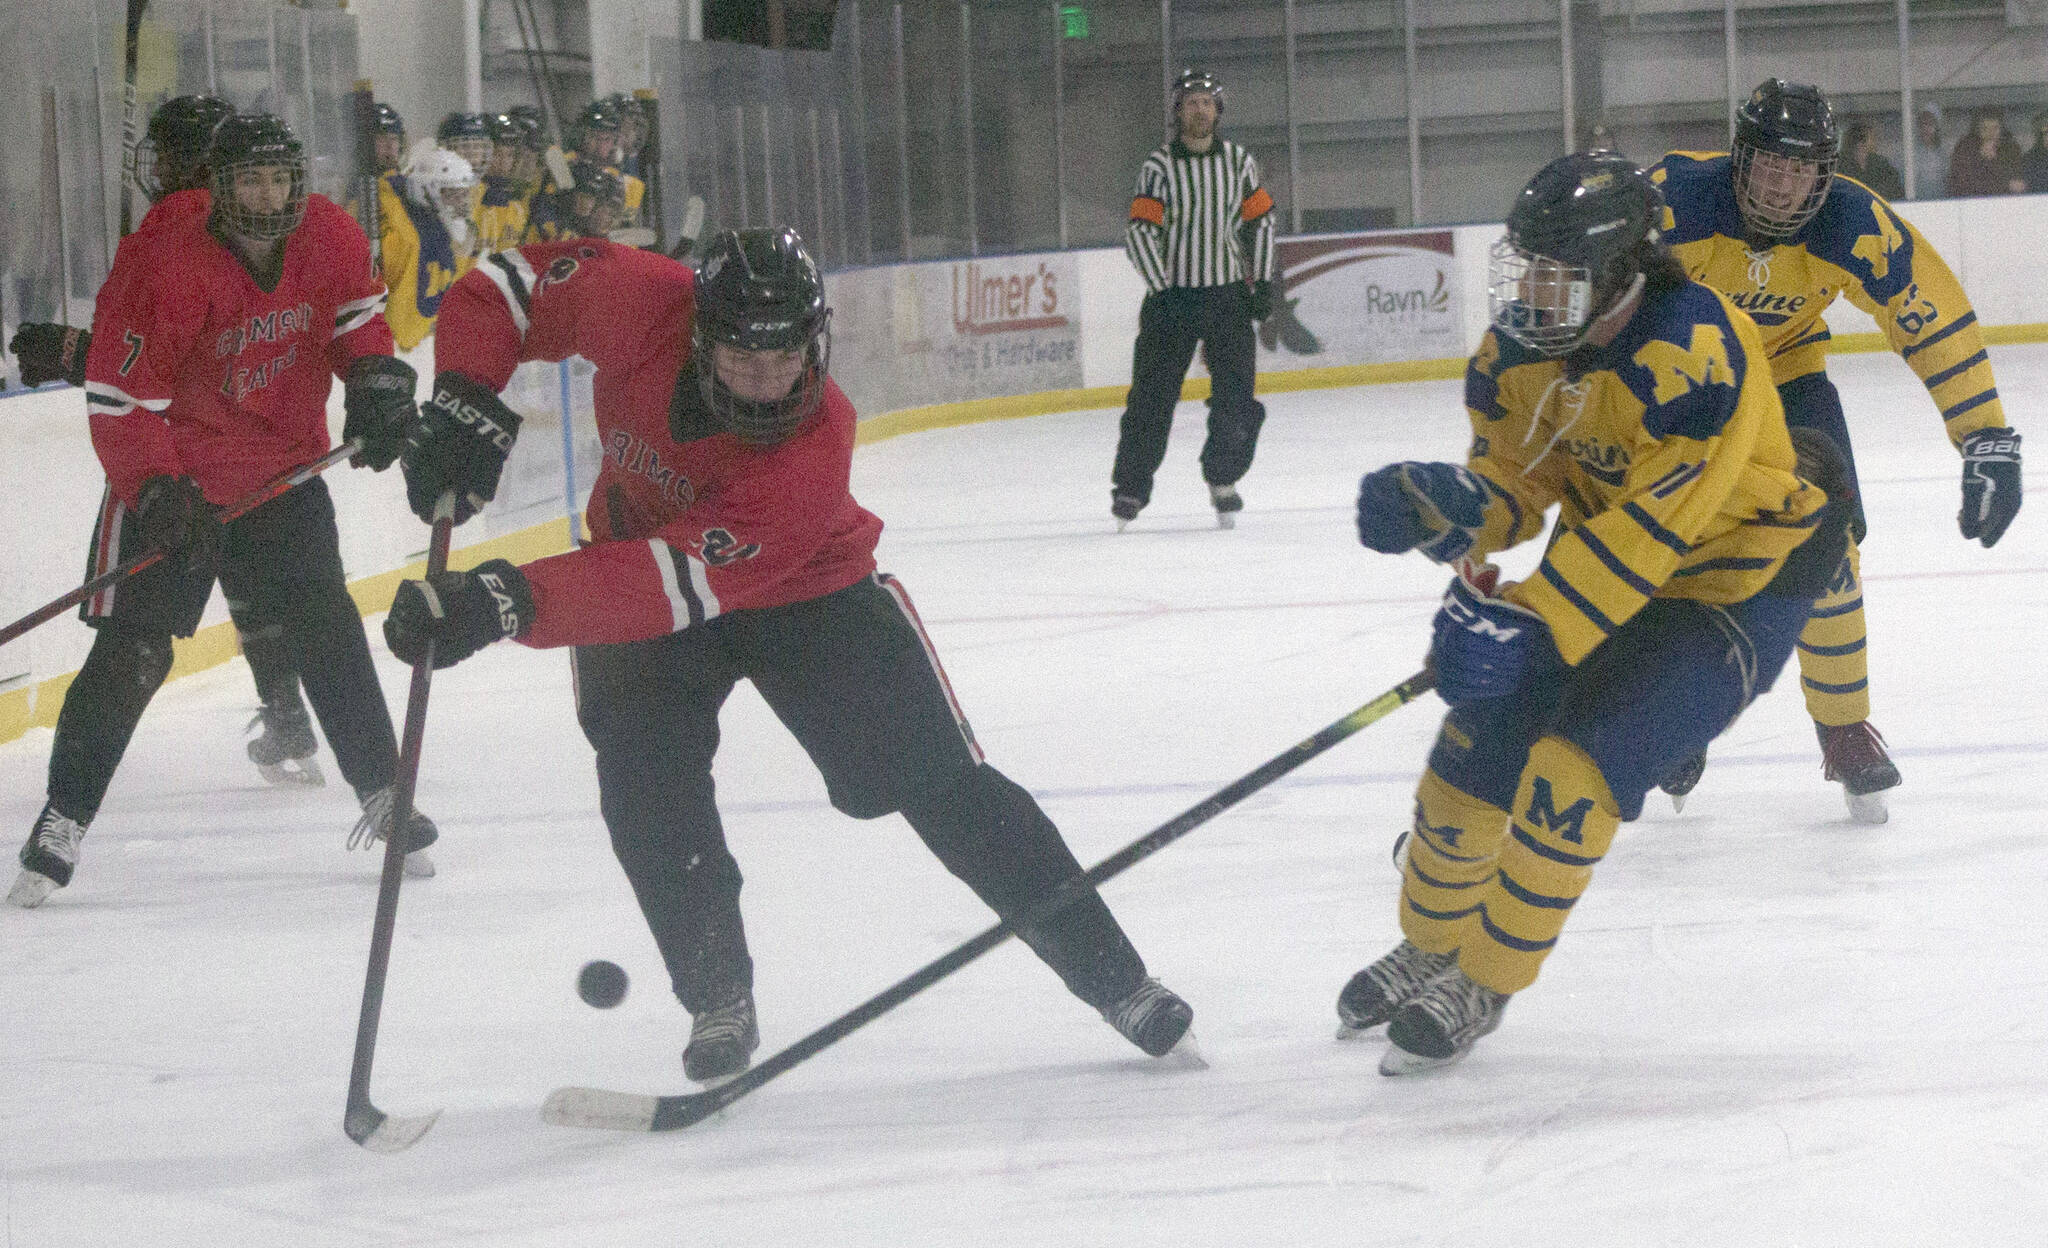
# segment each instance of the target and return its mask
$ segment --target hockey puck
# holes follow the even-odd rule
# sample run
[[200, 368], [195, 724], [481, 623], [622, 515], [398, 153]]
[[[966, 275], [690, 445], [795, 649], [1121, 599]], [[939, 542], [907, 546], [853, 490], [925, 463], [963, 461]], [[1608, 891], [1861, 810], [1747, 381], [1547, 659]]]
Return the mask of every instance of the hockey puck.
[[590, 1006], [601, 1009], [616, 1007], [624, 998], [628, 984], [627, 975], [621, 967], [611, 961], [597, 960], [585, 964], [579, 974], [577, 984], [579, 995]]

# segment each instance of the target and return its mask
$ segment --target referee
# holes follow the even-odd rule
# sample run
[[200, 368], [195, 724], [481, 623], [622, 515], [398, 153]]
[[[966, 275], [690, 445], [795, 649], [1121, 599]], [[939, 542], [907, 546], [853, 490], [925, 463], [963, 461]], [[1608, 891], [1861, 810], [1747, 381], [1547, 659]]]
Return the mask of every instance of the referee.
[[1176, 80], [1172, 93], [1175, 139], [1151, 153], [1141, 167], [1126, 233], [1126, 251], [1146, 283], [1129, 395], [1113, 470], [1112, 511], [1120, 531], [1150, 500], [1154, 476], [1163, 459], [1173, 416], [1198, 341], [1212, 379], [1207, 437], [1200, 463], [1221, 526], [1230, 528], [1244, 504], [1235, 487], [1250, 465], [1266, 410], [1253, 396], [1256, 362], [1253, 322], [1269, 315], [1274, 257], [1271, 195], [1261, 186], [1256, 162], [1246, 149], [1215, 135], [1225, 96], [1216, 78], [1203, 70], [1187, 69]]

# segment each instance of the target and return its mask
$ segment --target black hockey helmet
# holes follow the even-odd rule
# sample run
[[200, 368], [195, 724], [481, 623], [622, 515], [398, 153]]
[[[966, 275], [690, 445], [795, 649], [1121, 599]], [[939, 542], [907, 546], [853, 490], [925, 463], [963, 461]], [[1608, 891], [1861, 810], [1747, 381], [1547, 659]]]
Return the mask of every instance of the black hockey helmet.
[[1644, 248], [1658, 245], [1665, 208], [1662, 194], [1643, 170], [1616, 152], [1601, 150], [1567, 155], [1544, 166], [1519, 193], [1507, 217], [1507, 235], [1493, 246], [1490, 257], [1490, 319], [1497, 330], [1543, 355], [1563, 355], [1582, 343], [1593, 321], [1627, 291], [1644, 264]]
[[1184, 69], [1176, 79], [1171, 90], [1171, 100], [1173, 115], [1178, 120], [1181, 103], [1187, 95], [1194, 93], [1204, 93], [1213, 97], [1219, 119], [1224, 111], [1225, 94], [1219, 80], [1207, 70], [1192, 67]]
[[583, 133], [593, 131], [616, 132], [622, 128], [623, 118], [619, 110], [607, 100], [596, 100], [584, 107], [578, 115], [576, 128]]
[[595, 161], [579, 159], [570, 165], [573, 188], [555, 193], [561, 221], [570, 234], [588, 237], [603, 237], [616, 227], [625, 207], [626, 189], [622, 176], [618, 172]]
[[[303, 220], [306, 194], [306, 163], [302, 144], [285, 121], [272, 114], [230, 115], [215, 129], [211, 160], [214, 219], [236, 234], [251, 238], [271, 240], [287, 237]], [[280, 166], [290, 172], [290, 192], [285, 206], [278, 212], [259, 212], [246, 208], [234, 192], [235, 175], [244, 170]]]
[[545, 125], [540, 109], [533, 105], [521, 104], [513, 106], [500, 116], [493, 129], [494, 141], [509, 141], [500, 137], [501, 131], [512, 135], [511, 141], [526, 150], [538, 152], [546, 149]]
[[1774, 241], [1791, 237], [1818, 213], [1829, 191], [1842, 144], [1833, 110], [1826, 96], [1815, 86], [1772, 78], [1757, 87], [1737, 112], [1732, 160], [1735, 196], [1747, 230], [1755, 239]]
[[406, 131], [402, 118], [395, 108], [386, 103], [378, 102], [374, 106], [374, 132], [378, 134], [391, 135], [403, 138]]
[[207, 159], [216, 127], [235, 111], [226, 101], [204, 93], [174, 97], [160, 106], [150, 118], [145, 137], [137, 147], [136, 182], [152, 201], [177, 191], [207, 187]]
[[[745, 443], [770, 447], [791, 437], [821, 405], [830, 351], [829, 314], [821, 273], [795, 230], [784, 227], [721, 232], [710, 240], [698, 272], [693, 348], [701, 398], [720, 425]], [[787, 395], [773, 401], [753, 401], [734, 395], [718, 377], [713, 354], [717, 345], [749, 351], [802, 351], [805, 366]]]
[[443, 118], [436, 131], [436, 141], [445, 146], [458, 139], [479, 139], [487, 142], [492, 139], [491, 118], [482, 112], [450, 112]]

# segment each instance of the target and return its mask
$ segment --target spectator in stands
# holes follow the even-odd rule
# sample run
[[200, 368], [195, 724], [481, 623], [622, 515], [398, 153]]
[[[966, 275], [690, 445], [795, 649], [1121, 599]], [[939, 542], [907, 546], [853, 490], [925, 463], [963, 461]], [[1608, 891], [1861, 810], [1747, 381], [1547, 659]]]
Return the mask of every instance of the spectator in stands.
[[1914, 141], [1914, 177], [1913, 198], [1917, 200], [1939, 199], [1945, 196], [1949, 166], [1949, 155], [1940, 130], [1941, 121], [1939, 111], [1931, 106], [1917, 111]]
[[2021, 163], [2021, 176], [2029, 192], [2036, 193], [2048, 192], [2048, 113], [2037, 114], [2034, 120], [2036, 131], [2034, 146], [2024, 156]]
[[1847, 175], [1888, 201], [1904, 198], [1903, 182], [1897, 169], [1884, 157], [1877, 153], [1875, 133], [1867, 122], [1855, 121], [1847, 129], [1847, 152], [1839, 166], [1839, 172]]
[[2026, 186], [2020, 174], [2021, 151], [2016, 140], [2005, 132], [2000, 110], [1982, 107], [1973, 115], [1971, 131], [1959, 141], [1952, 155], [1948, 175], [1948, 194], [1955, 197], [1988, 196], [2023, 192]]

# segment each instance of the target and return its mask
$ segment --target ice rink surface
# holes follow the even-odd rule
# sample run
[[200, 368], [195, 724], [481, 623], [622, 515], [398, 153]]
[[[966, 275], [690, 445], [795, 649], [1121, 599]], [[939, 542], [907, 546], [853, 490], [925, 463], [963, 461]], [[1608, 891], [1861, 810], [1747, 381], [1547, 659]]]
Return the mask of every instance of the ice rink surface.
[[[2048, 613], [2048, 504], [2037, 500], [1991, 552], [1957, 536], [1958, 466], [1924, 390], [1894, 356], [1838, 357], [1873, 533], [1864, 547], [1876, 715], [1906, 778], [1885, 827], [1852, 825], [1821, 764], [1792, 670], [1723, 739], [1682, 817], [1657, 795], [1602, 866], [1542, 976], [1462, 1067], [1406, 1082], [1375, 1073], [1383, 1041], [1333, 1041], [1337, 989], [1397, 939], [1389, 855], [1442, 708], [1433, 698], [1400, 711], [1111, 883], [1104, 892], [1155, 972], [1192, 1002], [1208, 1070], [1161, 1070], [1124, 1042], [1013, 942], [703, 1125], [669, 1136], [598, 1134], [543, 1125], [536, 1107], [557, 1084], [678, 1092], [687, 1026], [608, 845], [563, 654], [502, 645], [435, 678], [420, 803], [441, 825], [440, 878], [405, 883], [372, 1093], [390, 1113], [447, 1112], [411, 1152], [373, 1156], [339, 1130], [375, 896], [377, 859], [342, 849], [356, 810], [337, 777], [313, 794], [265, 788], [241, 752], [254, 695], [240, 662], [168, 686], [147, 716], [68, 887], [37, 912], [0, 910], [0, 1234], [6, 1248], [118, 1245], [1269, 1245], [2038, 1245], [2048, 1208], [2048, 928], [2042, 924], [2048, 689], [2037, 629]], [[991, 760], [1038, 795], [1085, 863], [1099, 860], [1419, 667], [1442, 572], [1358, 547], [1350, 510], [1359, 472], [1397, 458], [1459, 458], [1467, 436], [1454, 382], [1275, 395], [1238, 529], [1216, 530], [1195, 468], [1203, 408], [1185, 403], [1152, 507], [1122, 536], [1106, 514], [1116, 412], [1072, 413], [902, 437], [858, 452], [855, 495], [888, 522], [880, 557], [913, 593]], [[755, 951], [765, 1057], [984, 928], [991, 918], [894, 817], [863, 824], [834, 813], [802, 753], [747, 688], [728, 704], [717, 774]], [[2047, 439], [2048, 347], [1992, 350], [2013, 423]], [[41, 801], [48, 732], [0, 747], [6, 825], [24, 834]], [[633, 976], [624, 1005], [600, 1013], [574, 995], [577, 967], [604, 956]], [[379, 663], [396, 713], [406, 681], [379, 641]]]

